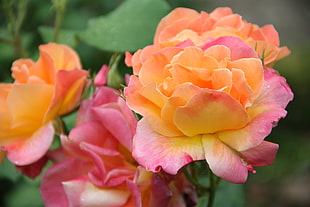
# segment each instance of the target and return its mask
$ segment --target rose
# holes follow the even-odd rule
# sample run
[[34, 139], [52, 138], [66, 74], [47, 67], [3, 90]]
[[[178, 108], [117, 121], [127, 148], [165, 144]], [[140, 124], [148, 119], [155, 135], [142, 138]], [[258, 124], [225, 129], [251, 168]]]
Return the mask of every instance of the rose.
[[[176, 196], [182, 196], [180, 190], [169, 189], [168, 184], [162, 177], [148, 172], [134, 161], [131, 155], [131, 141], [136, 129], [136, 121], [132, 112], [127, 106], [124, 100], [116, 95], [117, 91], [101, 85], [105, 82], [105, 75], [108, 67], [103, 67], [96, 77], [96, 83], [103, 87], [97, 87], [96, 91], [91, 98], [83, 101], [79, 110], [77, 126], [70, 132], [69, 136], [61, 136], [62, 148], [66, 155], [61, 162], [57, 163], [47, 170], [42, 179], [41, 192], [46, 206], [89, 206], [169, 206], [185, 206], [180, 204], [180, 199], [176, 199], [169, 203], [172, 193]], [[170, 186], [175, 185], [171, 183]]]
[[293, 95], [284, 79], [278, 75], [271, 69], [264, 69], [261, 60], [257, 58], [257, 53], [239, 38], [228, 36], [209, 41], [199, 48], [189, 41], [184, 42], [175, 47], [168, 47], [161, 50], [144, 60], [137, 75], [131, 75], [128, 87], [125, 90], [126, 101], [130, 108], [143, 116], [137, 127], [137, 132], [133, 141], [133, 157], [148, 170], [158, 172], [162, 169], [171, 174], [176, 174], [181, 167], [195, 160], [205, 159], [208, 163], [211, 170], [218, 176], [228, 181], [236, 183], [243, 183], [247, 178], [247, 171], [254, 171], [253, 166], [269, 165], [273, 162], [278, 145], [263, 140], [278, 120], [286, 115], [285, 107]]
[[79, 57], [72, 49], [67, 46], [53, 43], [39, 46], [40, 56], [37, 62], [27, 59], [19, 59], [14, 62], [12, 68], [12, 75], [15, 80], [14, 83], [6, 83], [0, 84], [0, 144], [3, 150], [7, 152], [7, 156], [10, 161], [17, 165], [28, 165], [40, 159], [48, 151], [53, 139], [55, 130], [53, 126], [53, 120], [58, 116], [63, 115], [71, 111], [76, 107], [80, 100], [81, 94], [86, 82], [87, 71], [81, 69], [81, 65]]
[[218, 8], [209, 14], [203, 11], [199, 13], [194, 10], [186, 8], [176, 8], [161, 20], [157, 27], [154, 37], [154, 41], [153, 45], [148, 46], [143, 49], [139, 50], [132, 57], [128, 52], [126, 55], [126, 61], [127, 65], [132, 66], [134, 71], [137, 72], [143, 63], [150, 55], [159, 50], [166, 47], [173, 46], [188, 39], [195, 43], [195, 45], [199, 46], [203, 45], [208, 38], [217, 38], [223, 36], [233, 36], [241, 38], [246, 43], [256, 50], [260, 57], [267, 66], [272, 66], [277, 61], [291, 53], [287, 47], [280, 47], [280, 43], [278, 33], [272, 25], [267, 25], [260, 27], [257, 25], [249, 23], [238, 14], [234, 14], [230, 8], [225, 7], [223, 8]]
[[172, 46], [189, 38], [197, 45], [201, 45], [205, 43], [206, 39], [210, 37], [215, 38], [223, 36], [233, 36], [241, 38], [246, 43], [253, 47], [264, 61], [267, 66], [270, 66], [278, 60], [288, 55], [290, 52], [287, 47], [279, 47], [280, 43], [278, 33], [272, 25], [267, 25], [260, 27], [257, 25], [249, 23], [245, 20], [243, 20], [241, 16], [233, 13], [231, 9], [226, 7], [218, 8], [209, 14], [203, 11], [199, 13], [194, 10], [186, 8], [177, 8], [171, 12], [165, 17], [162, 19], [157, 28], [154, 39], [154, 44], [159, 44], [161, 47]]

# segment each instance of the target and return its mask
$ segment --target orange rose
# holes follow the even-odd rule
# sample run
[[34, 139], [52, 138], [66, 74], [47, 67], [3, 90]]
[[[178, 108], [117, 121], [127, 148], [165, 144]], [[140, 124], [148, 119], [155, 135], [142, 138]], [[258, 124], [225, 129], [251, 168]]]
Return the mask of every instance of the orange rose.
[[203, 11], [199, 13], [194, 10], [186, 8], [176, 8], [160, 21], [154, 37], [154, 44], [136, 52], [133, 57], [127, 52], [126, 64], [130, 66], [133, 66], [134, 72], [138, 70], [141, 64], [148, 57], [155, 52], [163, 48], [173, 46], [188, 39], [195, 43], [195, 45], [200, 46], [204, 44], [208, 38], [216, 38], [224, 36], [231, 36], [238, 37], [257, 51], [264, 64], [269, 67], [282, 58], [290, 54], [290, 50], [286, 47], [280, 47], [280, 43], [278, 33], [272, 25], [267, 25], [260, 27], [257, 25], [249, 23], [238, 14], [234, 14], [230, 8], [225, 7], [223, 8], [218, 8], [209, 14]]
[[87, 71], [81, 69], [81, 64], [78, 55], [70, 48], [64, 45], [60, 45], [55, 43], [48, 44], [39, 46], [40, 56], [37, 62], [27, 59], [20, 59], [14, 62], [12, 68], [12, 75], [15, 80], [13, 84], [0, 84], [0, 144], [3, 150], [7, 151], [7, 155], [8, 159], [17, 165], [26, 165], [36, 161], [45, 154], [53, 140], [54, 132], [53, 121], [57, 116], [65, 114], [73, 110], [79, 102], [82, 91], [86, 82]]

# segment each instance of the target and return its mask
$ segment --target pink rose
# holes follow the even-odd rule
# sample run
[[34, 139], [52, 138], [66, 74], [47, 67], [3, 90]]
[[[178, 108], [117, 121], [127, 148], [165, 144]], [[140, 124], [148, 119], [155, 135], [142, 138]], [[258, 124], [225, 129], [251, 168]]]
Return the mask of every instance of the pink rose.
[[[116, 95], [117, 91], [107, 87], [102, 86], [97, 88], [93, 96], [89, 99], [83, 101], [78, 114], [77, 126], [72, 130], [68, 136], [61, 136], [62, 148], [66, 156], [65, 159], [49, 168], [42, 178], [41, 192], [45, 205], [50, 207], [69, 206], [121, 206], [125, 207], [140, 206], [164, 206], [177, 207], [174, 201], [170, 202], [171, 196], [182, 196], [180, 192], [170, 190], [166, 181], [159, 176], [147, 171], [142, 167], [137, 165], [131, 154], [131, 146], [137, 123], [132, 112], [127, 106], [124, 100]], [[100, 72], [97, 77], [98, 84], [105, 82], [103, 77], [98, 76], [105, 76], [106, 72]], [[104, 66], [101, 70], [108, 70]]]

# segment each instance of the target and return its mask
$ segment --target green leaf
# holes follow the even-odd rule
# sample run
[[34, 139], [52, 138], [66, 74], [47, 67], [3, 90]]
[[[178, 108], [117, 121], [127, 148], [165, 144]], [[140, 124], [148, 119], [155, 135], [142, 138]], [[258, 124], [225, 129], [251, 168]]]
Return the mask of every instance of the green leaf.
[[0, 178], [3, 178], [8, 179], [14, 182], [19, 178], [21, 174], [16, 171], [15, 169], [15, 165], [6, 159], [5, 159], [3, 163], [0, 166]]
[[[77, 46], [78, 40], [77, 36], [78, 32], [79, 31], [71, 30], [67, 30], [61, 29], [58, 39], [58, 43], [63, 44], [70, 45], [68, 46], [75, 47], [76, 44]], [[40, 27], [39, 28], [39, 32], [45, 43], [51, 42], [53, 40], [54, 30], [52, 27], [42, 26]]]
[[62, 117], [63, 123], [65, 127], [65, 128], [68, 132], [72, 130], [75, 126], [78, 112], [77, 110], [73, 112]]
[[101, 16], [90, 20], [88, 28], [81, 36], [82, 40], [91, 45], [100, 49], [117, 52], [134, 51], [147, 45], [152, 43], [153, 38], [157, 25], [161, 18], [165, 16], [170, 10], [170, 8], [166, 1], [162, 0], [127, 0], [112, 12], [105, 16]]
[[20, 182], [15, 183], [15, 187], [5, 198], [5, 206], [10, 207], [30, 207], [28, 206], [35, 207], [39, 207], [43, 206], [42, 199], [40, 195], [39, 188], [39, 184], [37, 180], [32, 180], [25, 178], [20, 180], [18, 181]]
[[235, 184], [227, 182], [223, 180], [222, 180], [219, 186], [218, 187], [215, 197], [215, 200], [214, 207], [240, 207], [244, 206], [245, 202], [244, 193], [244, 185], [240, 184]]

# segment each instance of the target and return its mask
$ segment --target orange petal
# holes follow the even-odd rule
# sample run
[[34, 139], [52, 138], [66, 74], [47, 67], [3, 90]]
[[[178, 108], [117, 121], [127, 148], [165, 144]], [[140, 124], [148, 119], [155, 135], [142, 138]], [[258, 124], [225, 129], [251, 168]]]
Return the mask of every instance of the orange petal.
[[237, 60], [228, 63], [228, 68], [232, 69], [233, 68], [242, 70], [244, 72], [247, 82], [251, 88], [255, 97], [257, 97], [261, 91], [264, 82], [263, 75], [264, 77], [264, 72], [262, 64], [260, 60], [255, 58], [245, 58]]
[[74, 69], [69, 71], [62, 70], [57, 72], [55, 79], [55, 94], [53, 100], [53, 102], [50, 108], [51, 109], [56, 105], [60, 103], [61, 102], [60, 108], [57, 112], [58, 115], [62, 115], [71, 111], [75, 108], [80, 101], [81, 95], [83, 90], [86, 83], [86, 77], [88, 76], [88, 72], [84, 70], [78, 69]]
[[175, 111], [178, 107], [183, 106], [186, 104], [189, 99], [201, 91], [202, 90], [198, 87], [189, 83], [187, 83], [185, 84], [179, 85], [179, 86], [165, 104], [163, 108], [162, 107], [161, 115], [163, 119], [164, 120], [168, 122], [173, 123], [173, 122]]
[[[163, 31], [164, 30], [168, 27], [177, 22], [181, 21], [182, 24], [178, 24], [184, 28], [184, 26], [185, 26], [193, 19], [199, 16], [198, 12], [194, 11], [196, 10], [185, 8], [176, 8], [161, 20], [157, 27], [154, 38], [154, 44], [158, 44], [160, 42], [159, 37]], [[176, 29], [175, 29], [175, 31], [181, 31]], [[175, 35], [170, 35], [173, 36]]]
[[212, 18], [217, 19], [221, 18], [225, 16], [227, 16], [233, 14], [232, 9], [228, 7], [221, 7], [214, 9], [210, 14], [211, 17], [212, 15]]
[[151, 123], [154, 130], [162, 134], [164, 134], [168, 136], [177, 136], [181, 134], [182, 136], [182, 133], [173, 125], [168, 122], [165, 122], [161, 117], [161, 110], [162, 109], [157, 106], [151, 101], [146, 98], [139, 93], [141, 91], [143, 87], [136, 76], [132, 76], [131, 75], [130, 80], [128, 87], [125, 88], [124, 93], [126, 97], [126, 101], [129, 107], [138, 113], [142, 115]]
[[41, 53], [42, 52], [47, 53], [53, 60], [55, 64], [55, 69], [58, 70], [70, 70], [76, 68], [80, 69], [81, 68], [82, 68], [79, 57], [76, 52], [72, 49], [65, 45], [58, 44], [54, 43], [50, 43], [45, 45], [40, 45], [39, 49]]
[[210, 70], [203, 68], [197, 68], [186, 66], [179, 64], [174, 64], [172, 68], [169, 70], [172, 74], [172, 78], [167, 78], [164, 83], [169, 82], [171, 83], [167, 83], [174, 88], [181, 84], [186, 83], [192, 83], [197, 86], [203, 88], [209, 88], [211, 85], [211, 74]]
[[201, 68], [211, 70], [218, 68], [218, 62], [212, 57], [205, 55], [203, 51], [199, 47], [195, 47], [191, 46], [193, 47], [186, 47], [183, 52], [181, 52], [172, 59], [171, 63], [173, 64], [177, 63], [182, 65], [191, 67], [196, 68]]
[[166, 102], [167, 101], [167, 97], [162, 94], [157, 88], [155, 83], [151, 83], [141, 88], [140, 94], [147, 99], [156, 105], [157, 107], [162, 108]]
[[[231, 52], [229, 48], [223, 45], [214, 45], [216, 46], [212, 46], [206, 49], [204, 52], [207, 56], [211, 56], [215, 58], [219, 63], [223, 61], [224, 60], [228, 61], [229, 60], [231, 56]], [[222, 67], [226, 67], [226, 65], [224, 66], [220, 66]]]
[[247, 124], [248, 120], [248, 116], [246, 112], [241, 105], [225, 92], [221, 92], [207, 89], [203, 89], [203, 90], [192, 98], [188, 102], [184, 107], [180, 107], [176, 110], [175, 115], [174, 121], [179, 130], [180, 130], [187, 136], [194, 136], [198, 134], [202, 134], [213, 133], [224, 130], [233, 129], [239, 129], [243, 127]]
[[18, 84], [19, 83], [27, 83], [30, 75], [31, 75], [29, 69], [30, 68], [33, 66], [34, 62], [30, 59], [21, 59], [14, 61], [12, 67], [12, 76]]
[[211, 80], [212, 84], [212, 89], [215, 90], [225, 91], [225, 92], [229, 93], [231, 89], [232, 85], [232, 74], [230, 70], [226, 69], [216, 69], [215, 71], [214, 69]]
[[139, 77], [140, 80], [142, 84], [146, 84], [154, 82], [158, 84], [162, 83], [167, 75], [169, 75], [166, 66], [168, 63], [169, 65], [171, 58], [182, 50], [182, 48], [167, 48], [158, 53], [153, 55], [145, 62], [140, 70]]
[[233, 86], [230, 94], [246, 108], [247, 107], [251, 105], [253, 101], [253, 93], [246, 80], [244, 72], [240, 70], [236, 69], [232, 69], [232, 78]]
[[4, 84], [0, 83], [0, 112], [6, 111], [8, 110], [7, 99], [8, 96], [12, 86], [12, 84]]
[[54, 91], [54, 87], [51, 85], [47, 85], [45, 84], [41, 85], [25, 84], [20, 85], [13, 85], [9, 95], [7, 99], [9, 109], [11, 113], [12, 127], [17, 127], [25, 125], [30, 125], [39, 126], [41, 125], [46, 112], [51, 102], [53, 95]]
[[270, 25], [266, 25], [261, 28], [261, 29], [263, 33], [267, 39], [267, 43], [268, 42], [272, 44], [277, 47], [280, 45], [280, 42], [278, 33], [274, 27], [275, 26], [268, 24]]
[[221, 18], [214, 24], [214, 28], [219, 27], [226, 27], [241, 28], [243, 26], [242, 17], [240, 15], [236, 14], [230, 14], [232, 15], [228, 15]]

